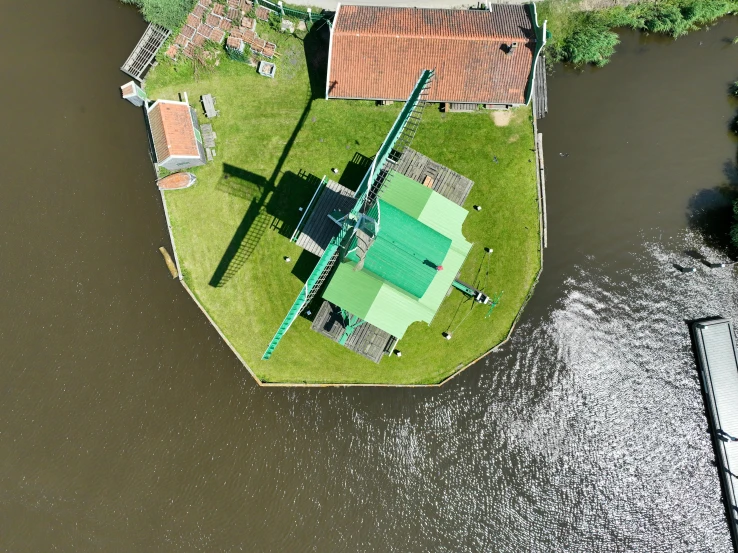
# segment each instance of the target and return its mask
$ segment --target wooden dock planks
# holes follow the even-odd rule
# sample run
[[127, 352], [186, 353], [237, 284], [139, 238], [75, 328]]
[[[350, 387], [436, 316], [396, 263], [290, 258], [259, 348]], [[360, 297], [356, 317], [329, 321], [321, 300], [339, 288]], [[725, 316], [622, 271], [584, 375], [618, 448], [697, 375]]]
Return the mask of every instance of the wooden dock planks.
[[474, 183], [469, 179], [419, 153], [409, 147], [404, 150], [394, 169], [398, 172], [420, 183], [431, 182], [433, 190], [462, 207]]
[[[395, 340], [390, 334], [368, 323], [364, 322], [351, 334], [343, 346], [379, 364], [384, 355], [391, 353], [391, 347]], [[329, 302], [324, 300], [311, 326], [312, 330], [320, 333], [338, 343], [344, 331], [345, 326], [340, 309]]]

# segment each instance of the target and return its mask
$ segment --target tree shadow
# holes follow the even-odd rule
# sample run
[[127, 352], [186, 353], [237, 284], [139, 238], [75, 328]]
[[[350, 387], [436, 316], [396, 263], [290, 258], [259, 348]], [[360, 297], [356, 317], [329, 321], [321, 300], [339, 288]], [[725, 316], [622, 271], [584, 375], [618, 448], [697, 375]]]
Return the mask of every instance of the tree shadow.
[[357, 190], [372, 163], [373, 159], [365, 156], [357, 151], [352, 159], [347, 165], [340, 177], [339, 183], [353, 191]]
[[738, 197], [738, 188], [734, 185], [726, 184], [712, 188], [701, 190], [690, 198], [687, 208], [688, 226], [701, 234], [706, 245], [719, 251], [726, 255], [734, 254], [735, 247], [731, 244], [730, 231], [733, 220], [733, 203]]

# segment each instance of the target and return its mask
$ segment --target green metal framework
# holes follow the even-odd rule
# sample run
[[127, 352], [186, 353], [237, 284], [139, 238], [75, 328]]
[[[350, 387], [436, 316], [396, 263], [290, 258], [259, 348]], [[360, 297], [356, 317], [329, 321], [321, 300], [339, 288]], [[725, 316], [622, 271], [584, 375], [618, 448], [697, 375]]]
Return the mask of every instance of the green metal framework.
[[550, 36], [547, 30], [547, 21], [544, 20], [543, 25], [539, 27], [535, 2], [527, 5], [533, 25], [533, 30], [536, 38], [535, 51], [534, 49], [533, 59], [526, 89], [525, 101], [527, 105], [532, 97], [535, 73], [536, 66], [540, 57], [540, 53]]
[[293, 17], [309, 22], [313, 22], [328, 18], [329, 17], [327, 12], [316, 13], [312, 13], [312, 10], [308, 11], [305, 11], [288, 7], [266, 0], [255, 0], [256, 7], [257, 6], [261, 5], [274, 12]]
[[[356, 193], [357, 201], [351, 211], [344, 219], [344, 223], [338, 234], [331, 240], [279, 328], [262, 356], [262, 360], [268, 360], [284, 335], [302, 311], [310, 302], [328, 276], [339, 255], [339, 249], [346, 239], [350, 238], [360, 214], [365, 212], [372, 207], [381, 189], [384, 174], [382, 171], [395, 146], [402, 137], [403, 148], [413, 137], [402, 136], [412, 118], [420, 118], [417, 109], [423, 103], [434, 74], [433, 70], [424, 70], [421, 75], [408, 99], [381, 146]], [[411, 127], [413, 135], [417, 127], [417, 123]]]
[[341, 312], [344, 322], [345, 329], [338, 342], [341, 345], [345, 345], [349, 337], [361, 326], [366, 322], [356, 316], [349, 313], [342, 308], [341, 307]]

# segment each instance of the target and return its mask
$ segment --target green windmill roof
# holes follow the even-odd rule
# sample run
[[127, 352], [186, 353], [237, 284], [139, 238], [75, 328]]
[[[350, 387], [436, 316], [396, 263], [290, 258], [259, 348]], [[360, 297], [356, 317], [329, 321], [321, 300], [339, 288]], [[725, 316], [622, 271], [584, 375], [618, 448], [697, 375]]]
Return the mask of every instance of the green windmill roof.
[[[362, 270], [372, 273], [380, 279], [390, 283], [417, 298], [423, 296], [438, 271], [436, 266], [441, 265], [451, 245], [451, 240], [384, 200], [379, 200], [380, 230], [367, 252]], [[345, 258], [359, 263], [359, 257], [355, 249], [358, 239], [355, 235], [349, 247], [350, 252]]]
[[[356, 238], [352, 239], [345, 260], [336, 270], [325, 291], [324, 298], [400, 339], [413, 321], [430, 322], [437, 311], [471, 247], [462, 235], [462, 224], [468, 214], [466, 210], [437, 193], [417, 182], [393, 171], [389, 174], [378, 205], [379, 217], [379, 231], [368, 250], [361, 270], [354, 270], [359, 260], [358, 254], [350, 251], [356, 246]], [[442, 265], [444, 270], [437, 270], [437, 265]]]

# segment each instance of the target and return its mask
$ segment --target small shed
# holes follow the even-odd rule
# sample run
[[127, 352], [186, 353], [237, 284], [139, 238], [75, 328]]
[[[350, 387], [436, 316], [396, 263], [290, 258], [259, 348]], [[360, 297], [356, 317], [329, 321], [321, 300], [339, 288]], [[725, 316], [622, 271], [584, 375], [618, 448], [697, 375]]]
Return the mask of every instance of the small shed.
[[206, 157], [196, 113], [186, 102], [182, 102], [166, 100], [158, 100], [146, 108], [146, 116], [153, 158], [156, 165], [171, 171], [202, 165], [206, 163]]

